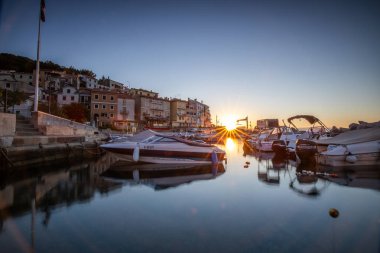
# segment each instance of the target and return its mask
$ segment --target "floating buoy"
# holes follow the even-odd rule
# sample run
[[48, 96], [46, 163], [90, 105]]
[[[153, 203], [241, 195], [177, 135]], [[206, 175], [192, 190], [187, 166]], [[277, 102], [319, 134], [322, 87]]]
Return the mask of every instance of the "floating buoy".
[[248, 165], [251, 163], [248, 161], [244, 162]]
[[244, 165], [244, 168], [248, 168], [249, 166], [248, 165]]
[[358, 158], [357, 160], [357, 156], [353, 155], [347, 155], [345, 160], [350, 163], [354, 163], [357, 162]]
[[212, 164], [217, 164], [218, 162], [218, 157], [215, 151], [213, 151], [211, 155], [211, 160]]
[[133, 161], [138, 162], [139, 160], [139, 147], [138, 143], [137, 143], [133, 151]]
[[337, 209], [333, 208], [332, 207], [329, 211], [329, 215], [333, 218], [337, 218], [339, 215], [339, 211]]

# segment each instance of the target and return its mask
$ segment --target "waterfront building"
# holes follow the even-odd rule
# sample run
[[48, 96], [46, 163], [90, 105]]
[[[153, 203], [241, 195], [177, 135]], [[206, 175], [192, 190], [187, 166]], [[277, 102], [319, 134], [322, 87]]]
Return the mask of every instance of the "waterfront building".
[[111, 78], [104, 78], [104, 77], [98, 80], [98, 88], [101, 88], [111, 90], [120, 90], [118, 91], [126, 90], [126, 88], [123, 83], [118, 82], [110, 79]]
[[189, 98], [188, 99], [186, 109], [186, 113], [185, 122], [188, 128], [189, 127], [197, 127], [197, 105], [196, 101]]
[[81, 74], [79, 74], [78, 77], [78, 87], [76, 88], [94, 89], [99, 88], [98, 80], [96, 78]]
[[93, 121], [97, 127], [104, 127], [102, 128], [112, 127], [117, 113], [118, 98], [118, 94], [116, 91], [112, 91], [100, 89], [92, 89], [91, 92], [91, 121]]
[[0, 88], [2, 89], [6, 89], [12, 91], [17, 91], [15, 90], [21, 91], [27, 94], [34, 94], [34, 86], [30, 84], [29, 77], [31, 76], [26, 73], [11, 71], [1, 71], [0, 74]]
[[180, 128], [187, 127], [186, 122], [186, 111], [187, 101], [179, 99], [173, 99], [170, 101], [170, 105], [171, 115], [170, 113], [171, 120], [171, 124], [172, 128]]
[[73, 103], [78, 103], [79, 101], [79, 94], [76, 88], [73, 87], [69, 85], [65, 85], [60, 92], [57, 93], [57, 102], [58, 106], [63, 107], [61, 106], [67, 105]]
[[262, 120], [257, 120], [257, 128], [260, 129], [264, 129], [277, 127], [279, 126], [279, 122], [278, 119], [260, 119]]
[[135, 120], [135, 100], [132, 96], [125, 93], [119, 93], [117, 99], [117, 112], [113, 122], [113, 126], [118, 129], [129, 132], [134, 132], [134, 131], [137, 127], [137, 123]]
[[79, 89], [79, 103], [84, 105], [87, 109], [91, 110], [91, 90], [89, 89], [85, 89], [81, 88], [83, 89]]
[[135, 96], [136, 106], [136, 118], [138, 122], [140, 127], [157, 128], [170, 128], [170, 100], [166, 98], [162, 98], [146, 96], [137, 95]]
[[140, 89], [132, 88], [131, 88], [129, 92], [133, 95], [138, 96], [136, 95], [140, 96], [144, 96], [149, 97], [158, 98], [158, 95], [159, 93], [139, 88]]

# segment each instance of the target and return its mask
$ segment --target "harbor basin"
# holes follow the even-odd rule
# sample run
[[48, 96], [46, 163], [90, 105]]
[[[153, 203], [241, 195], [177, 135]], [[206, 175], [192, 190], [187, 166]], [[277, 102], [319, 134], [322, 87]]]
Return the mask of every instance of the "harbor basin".
[[43, 172], [37, 169], [35, 173], [21, 176], [10, 176], [1, 180], [0, 197], [0, 252], [215, 252], [380, 252], [380, 167], [354, 167], [342, 170], [311, 165], [298, 165], [295, 161], [276, 157], [271, 153], [257, 152], [246, 148], [241, 140], [227, 139], [224, 145], [218, 145], [227, 152], [227, 162], [217, 166], [175, 166], [128, 164], [122, 163], [109, 154], [92, 161], [69, 161], [65, 164], [52, 166]]

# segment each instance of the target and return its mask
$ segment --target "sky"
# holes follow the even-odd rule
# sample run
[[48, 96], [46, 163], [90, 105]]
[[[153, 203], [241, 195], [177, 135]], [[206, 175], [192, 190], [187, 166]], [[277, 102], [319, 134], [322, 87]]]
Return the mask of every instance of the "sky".
[[[132, 87], [156, 91], [163, 97], [195, 98], [209, 105], [214, 123], [216, 114], [221, 122], [227, 117], [242, 118], [247, 116], [254, 126], [257, 119], [270, 118], [286, 119], [297, 114], [312, 114], [329, 126], [347, 127], [351, 123], [360, 120], [371, 122], [380, 120], [380, 1], [268, 0], [257, 1], [203, 0], [149, 1], [143, 0], [127, 1], [105, 0], [77, 1], [46, 0], [46, 22], [41, 25], [41, 61], [50, 60], [60, 65], [91, 69], [99, 78], [103, 75]], [[0, 52], [14, 54], [36, 59], [39, 0], [0, 0]]]

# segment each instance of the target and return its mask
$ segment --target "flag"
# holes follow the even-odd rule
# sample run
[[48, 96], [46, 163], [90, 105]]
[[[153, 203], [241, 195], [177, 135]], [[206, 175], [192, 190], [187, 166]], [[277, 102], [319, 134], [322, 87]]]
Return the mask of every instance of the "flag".
[[45, 6], [45, 0], [41, 0], [40, 9], [40, 18], [42, 22], [45, 22], [45, 9], [46, 11]]

